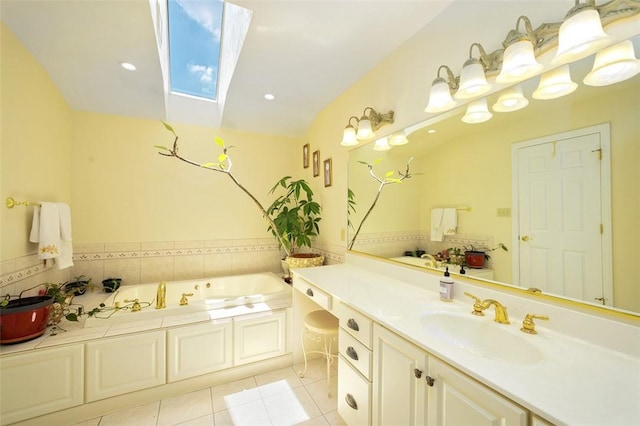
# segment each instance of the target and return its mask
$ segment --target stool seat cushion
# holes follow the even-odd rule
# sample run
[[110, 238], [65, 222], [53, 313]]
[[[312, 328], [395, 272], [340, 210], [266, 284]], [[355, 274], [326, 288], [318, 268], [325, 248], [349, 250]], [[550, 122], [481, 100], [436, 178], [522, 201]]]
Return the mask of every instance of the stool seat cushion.
[[317, 310], [311, 312], [305, 316], [304, 322], [307, 329], [316, 333], [323, 334], [334, 334], [338, 332], [338, 319], [326, 310]]

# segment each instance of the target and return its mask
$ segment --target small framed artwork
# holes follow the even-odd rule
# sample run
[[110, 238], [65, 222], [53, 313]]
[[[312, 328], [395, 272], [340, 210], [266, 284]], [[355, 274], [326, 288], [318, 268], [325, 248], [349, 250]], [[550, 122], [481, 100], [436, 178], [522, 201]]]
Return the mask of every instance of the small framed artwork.
[[303, 147], [303, 166], [304, 168], [308, 168], [309, 166], [309, 156], [310, 146], [309, 144], [305, 144]]
[[320, 172], [319, 173], [320, 154], [319, 150], [317, 150], [313, 152], [312, 157], [313, 171], [313, 175], [314, 177], [318, 176]]
[[323, 167], [324, 174], [324, 186], [327, 187], [332, 185], [332, 159], [330, 158], [325, 160], [324, 161], [324, 169]]

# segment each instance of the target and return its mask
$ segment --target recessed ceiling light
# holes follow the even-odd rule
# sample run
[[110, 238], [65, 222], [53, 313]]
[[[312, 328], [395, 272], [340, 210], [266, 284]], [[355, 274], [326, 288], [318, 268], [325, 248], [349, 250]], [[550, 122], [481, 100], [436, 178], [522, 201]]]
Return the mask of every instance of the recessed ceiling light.
[[275, 95], [271, 94], [272, 93], [268, 93], [264, 95], [264, 98], [268, 100], [273, 100], [275, 99]]
[[427, 132], [430, 134], [436, 133], [436, 130], [434, 129], [429, 129]]
[[121, 67], [125, 69], [126, 70], [130, 71], [134, 71], [136, 70], [136, 66], [130, 63], [126, 62], [122, 62], [121, 64], [120, 62]]

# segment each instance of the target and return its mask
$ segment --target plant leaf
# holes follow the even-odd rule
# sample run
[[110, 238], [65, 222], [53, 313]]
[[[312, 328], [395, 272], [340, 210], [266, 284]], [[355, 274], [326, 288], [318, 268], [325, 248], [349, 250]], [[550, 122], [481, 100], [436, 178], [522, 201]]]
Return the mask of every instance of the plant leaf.
[[224, 145], [224, 140], [220, 137], [216, 136], [214, 139], [215, 143], [219, 146], [223, 148], [224, 148], [225, 144]]
[[218, 161], [221, 163], [227, 160], [227, 155], [225, 154], [220, 154], [218, 157]]
[[164, 121], [162, 121], [163, 124], [165, 128], [171, 132], [175, 135], [176, 135], [176, 134], [173, 128], [169, 124]]
[[155, 148], [166, 151], [170, 151], [168, 147], [160, 145], [154, 145]]

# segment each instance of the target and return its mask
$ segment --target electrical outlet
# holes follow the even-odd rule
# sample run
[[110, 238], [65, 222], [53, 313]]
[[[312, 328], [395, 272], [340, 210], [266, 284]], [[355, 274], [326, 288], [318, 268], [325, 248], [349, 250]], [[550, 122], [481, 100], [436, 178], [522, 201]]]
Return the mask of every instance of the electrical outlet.
[[511, 209], [509, 208], [497, 208], [497, 217], [511, 217]]

